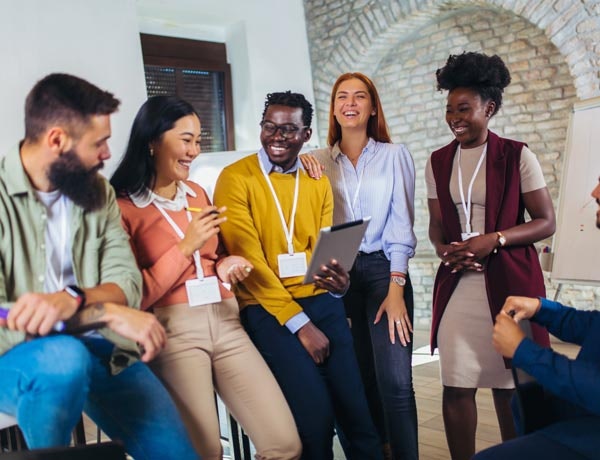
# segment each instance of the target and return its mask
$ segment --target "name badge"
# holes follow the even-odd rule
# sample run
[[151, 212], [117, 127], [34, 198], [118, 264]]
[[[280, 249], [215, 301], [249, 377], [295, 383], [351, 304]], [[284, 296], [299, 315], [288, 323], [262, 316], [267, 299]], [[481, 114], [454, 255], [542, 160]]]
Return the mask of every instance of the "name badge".
[[461, 235], [462, 241], [465, 241], [476, 236], [478, 236], [481, 234], [478, 232], [462, 232]]
[[305, 275], [307, 270], [307, 265], [306, 254], [302, 252], [291, 254], [291, 255], [287, 253], [278, 255], [279, 275], [280, 278], [285, 278]]
[[212, 276], [210, 277], [206, 277], [202, 279], [195, 279], [186, 281], [186, 288], [189, 305], [192, 307], [214, 303], [221, 302], [221, 297], [218, 280], [216, 276]]

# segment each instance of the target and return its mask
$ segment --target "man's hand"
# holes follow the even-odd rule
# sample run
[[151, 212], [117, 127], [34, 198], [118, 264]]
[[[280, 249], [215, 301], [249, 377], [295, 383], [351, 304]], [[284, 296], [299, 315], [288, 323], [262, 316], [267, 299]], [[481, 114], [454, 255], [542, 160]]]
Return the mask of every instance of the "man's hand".
[[69, 319], [77, 310], [78, 304], [77, 300], [65, 292], [60, 291], [53, 293], [26, 293], [20, 296], [14, 304], [7, 317], [6, 324], [9, 329], [24, 332], [31, 335], [36, 335], [43, 336], [52, 331], [53, 327], [58, 321]]
[[502, 312], [514, 318], [517, 322], [523, 319], [528, 319], [534, 316], [539, 310], [541, 306], [541, 302], [540, 299], [536, 298], [509, 296], [506, 300], [501, 311]]
[[314, 276], [315, 284], [316, 287], [324, 289], [335, 294], [342, 295], [347, 292], [350, 282], [348, 272], [334, 259], [332, 259], [329, 264], [321, 266], [321, 272], [317, 275]]
[[322, 364], [329, 355], [329, 339], [310, 321], [296, 332], [296, 334], [301, 343], [316, 364]]
[[521, 329], [512, 317], [502, 311], [496, 317], [496, 322], [494, 327], [492, 341], [494, 346], [498, 352], [507, 358], [512, 358], [518, 346], [525, 337], [525, 333]]
[[111, 302], [105, 302], [103, 306], [104, 311], [97, 316], [97, 320], [105, 322], [107, 327], [124, 337], [134, 341], [138, 343], [142, 349], [143, 353], [141, 360], [144, 362], [148, 362], [156, 356], [166, 344], [167, 338], [165, 330], [153, 314], [134, 309], [123, 305], [119, 305]]

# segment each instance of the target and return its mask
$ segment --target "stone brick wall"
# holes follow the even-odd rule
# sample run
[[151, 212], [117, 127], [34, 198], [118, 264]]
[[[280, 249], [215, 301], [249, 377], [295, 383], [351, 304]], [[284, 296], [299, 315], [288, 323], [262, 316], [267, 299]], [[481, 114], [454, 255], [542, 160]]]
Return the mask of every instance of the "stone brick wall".
[[[433, 280], [438, 262], [427, 236], [428, 216], [424, 177], [425, 164], [430, 152], [449, 142], [452, 138], [444, 119], [446, 94], [435, 91], [435, 70], [443, 65], [448, 55], [466, 50], [501, 55], [511, 72], [512, 82], [505, 92], [503, 107], [490, 124], [491, 129], [501, 135], [525, 141], [538, 156], [555, 205], [557, 201], [569, 114], [575, 101], [600, 95], [600, 1], [527, 1], [507, 0], [459, 2], [453, 1], [385, 0], [305, 0], [305, 7], [321, 145], [325, 145], [330, 90], [338, 74], [349, 71], [361, 71], [372, 77], [378, 87], [394, 142], [405, 143], [413, 155], [417, 172], [415, 228], [419, 242], [416, 255], [410, 266], [416, 301], [415, 324], [423, 326], [429, 325]], [[585, 308], [600, 307], [600, 289], [568, 284], [561, 289], [560, 300]], [[557, 286], [548, 281], [548, 297], [554, 297]]]

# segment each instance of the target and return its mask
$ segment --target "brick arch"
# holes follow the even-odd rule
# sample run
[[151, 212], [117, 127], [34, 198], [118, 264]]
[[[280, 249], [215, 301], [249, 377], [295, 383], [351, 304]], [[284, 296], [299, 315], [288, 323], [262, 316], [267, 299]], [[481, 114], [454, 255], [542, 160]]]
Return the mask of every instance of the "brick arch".
[[[329, 10], [316, 0], [305, 0], [309, 36], [316, 40], [312, 47], [314, 84], [317, 100], [323, 100], [323, 93], [328, 94], [333, 81], [341, 71], [358, 70], [374, 74], [381, 60], [391, 48], [407, 42], [412, 34], [417, 33], [420, 27], [445, 15], [456, 14], [456, 10], [482, 7], [507, 11], [522, 17], [543, 31], [548, 39], [564, 57], [574, 81], [578, 98], [585, 99], [600, 95], [600, 11], [600, 6], [589, 1], [579, 2], [567, 2], [556, 0], [476, 0], [468, 2], [457, 0], [407, 0], [374, 1], [356, 0], [345, 2], [334, 11]], [[311, 19], [321, 14], [332, 15], [332, 22], [321, 27], [311, 27]], [[328, 35], [321, 47], [318, 38], [323, 32]], [[327, 57], [338, 54], [337, 64]]]

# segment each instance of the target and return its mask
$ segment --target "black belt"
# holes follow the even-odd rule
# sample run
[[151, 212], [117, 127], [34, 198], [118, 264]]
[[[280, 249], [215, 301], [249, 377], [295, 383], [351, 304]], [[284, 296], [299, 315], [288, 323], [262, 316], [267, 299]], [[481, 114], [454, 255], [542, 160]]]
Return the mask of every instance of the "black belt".
[[385, 256], [385, 254], [383, 250], [378, 250], [380, 251], [376, 251], [369, 253], [361, 251], [358, 252], [358, 256], [366, 256], [377, 255], [381, 255]]

